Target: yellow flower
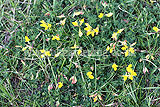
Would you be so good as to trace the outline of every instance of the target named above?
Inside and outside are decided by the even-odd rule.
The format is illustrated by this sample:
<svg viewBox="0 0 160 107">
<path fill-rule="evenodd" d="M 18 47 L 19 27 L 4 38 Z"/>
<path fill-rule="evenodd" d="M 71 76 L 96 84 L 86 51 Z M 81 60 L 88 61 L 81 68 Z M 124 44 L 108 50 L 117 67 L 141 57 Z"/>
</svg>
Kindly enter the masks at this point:
<svg viewBox="0 0 160 107">
<path fill-rule="evenodd" d="M 112 66 L 112 67 L 114 70 L 115 72 L 117 69 L 118 65 L 115 64 L 115 62 Z"/>
<path fill-rule="evenodd" d="M 80 38 L 83 34 L 80 28 L 79 29 L 79 36 Z"/>
<path fill-rule="evenodd" d="M 113 52 L 113 48 L 110 48 L 110 53 L 112 53 Z"/>
<path fill-rule="evenodd" d="M 110 49 L 110 47 L 108 45 L 106 49 L 108 52 Z"/>
<path fill-rule="evenodd" d="M 123 45 L 125 46 L 120 49 L 125 50 L 129 47 L 127 45 Z"/>
<path fill-rule="evenodd" d="M 124 81 L 126 81 L 128 76 L 129 75 L 124 75 L 122 76 Z"/>
<path fill-rule="evenodd" d="M 70 48 L 73 49 L 78 48 L 76 44 L 75 43 L 73 47 Z"/>
<path fill-rule="evenodd" d="M 44 20 L 39 21 L 43 24 L 46 23 Z"/>
<path fill-rule="evenodd" d="M 153 54 L 152 56 L 151 54 L 151 59 L 154 60 Z"/>
<path fill-rule="evenodd" d="M 84 28 L 84 30 L 89 31 L 93 28 L 87 23 L 84 24 L 88 27 Z"/>
<path fill-rule="evenodd" d="M 93 99 L 94 101 L 95 102 L 96 102 L 98 98 L 96 95 Z"/>
<path fill-rule="evenodd" d="M 135 70 L 132 70 L 132 64 L 129 64 L 127 68 L 126 69 L 129 74 L 130 75 L 125 75 L 121 76 L 124 77 L 124 81 L 128 80 L 127 79 L 127 77 L 131 80 L 133 80 L 133 76 L 137 76 L 137 73 L 133 71 Z"/>
<path fill-rule="evenodd" d="M 44 58 L 46 56 L 43 54 L 42 53 L 41 58 Z"/>
<path fill-rule="evenodd" d="M 43 49 L 39 51 L 42 53 L 45 53 L 45 50 Z"/>
<path fill-rule="evenodd" d="M 92 75 L 87 76 L 91 79 L 94 79 L 94 76 Z"/>
<path fill-rule="evenodd" d="M 130 63 L 126 69 L 128 72 L 132 72 L 133 71 L 131 67 L 132 67 L 132 63 L 131 65 Z"/>
<path fill-rule="evenodd" d="M 115 40 L 117 40 L 117 33 L 113 32 L 111 39 L 112 38 Z"/>
<path fill-rule="evenodd" d="M 46 56 L 51 56 L 50 51 L 46 51 L 43 49 L 39 51 L 42 53 L 41 58 L 44 58 Z"/>
<path fill-rule="evenodd" d="M 91 33 L 92 35 L 92 31 L 87 31 L 87 35 L 88 37 Z"/>
<path fill-rule="evenodd" d="M 56 53 L 54 57 L 58 57 L 59 56 L 61 52 L 58 52 L 57 55 Z"/>
<path fill-rule="evenodd" d="M 129 51 L 127 50 L 126 49 L 125 56 L 126 58 L 129 54 Z"/>
<path fill-rule="evenodd" d="M 103 100 L 102 99 L 101 95 L 100 95 L 96 93 L 97 94 L 91 95 L 88 97 L 93 97 L 94 102 L 96 102 L 98 99 L 99 97 L 99 100 Z"/>
<path fill-rule="evenodd" d="M 95 33 L 93 29 L 91 32 L 92 37 L 94 37 L 94 33 Z"/>
<path fill-rule="evenodd" d="M 111 17 L 113 14 L 114 13 L 112 13 L 104 14 L 108 17 Z"/>
<path fill-rule="evenodd" d="M 93 77 L 92 72 L 87 72 L 87 75 L 90 79 L 94 79 L 94 75 Z"/>
<path fill-rule="evenodd" d="M 54 36 L 53 35 L 52 40 L 58 40 L 59 42 L 60 38 L 59 36 Z"/>
<path fill-rule="evenodd" d="M 151 4 L 152 3 L 156 2 L 154 0 L 150 0 Z"/>
<path fill-rule="evenodd" d="M 87 23 L 85 23 L 86 26 L 91 28 L 91 26 Z"/>
<path fill-rule="evenodd" d="M 92 72 L 90 70 L 88 73 L 87 71 L 87 76 L 92 75 Z"/>
<path fill-rule="evenodd" d="M 78 22 L 76 21 L 71 23 L 75 26 L 78 26 Z"/>
<path fill-rule="evenodd" d="M 156 33 L 157 32 L 160 30 L 156 27 L 153 27 L 153 29 Z"/>
<path fill-rule="evenodd" d="M 96 36 L 99 32 L 99 27 L 97 25 L 96 29 L 93 29 L 92 31 L 92 27 L 87 23 L 84 24 L 88 27 L 85 28 L 83 29 L 87 31 L 87 35 L 88 37 L 91 33 L 92 37 L 94 37 L 94 33 L 96 33 Z"/>
<path fill-rule="evenodd" d="M 132 66 L 132 64 L 129 64 L 128 67 L 131 68 Z"/>
<path fill-rule="evenodd" d="M 134 51 L 134 48 L 130 47 L 132 48 L 129 48 L 129 50 L 133 55 Z"/>
<path fill-rule="evenodd" d="M 135 73 L 133 69 L 132 71 L 132 63 L 131 65 L 130 63 L 126 69 L 129 73 L 131 73 L 132 76 L 137 76 L 136 71 Z"/>
<path fill-rule="evenodd" d="M 87 30 L 86 34 L 87 34 L 88 37 L 91 33 L 92 34 L 91 28 L 90 30 Z M 89 29 L 90 28 L 85 28 L 88 29 Z"/>
<path fill-rule="evenodd" d="M 117 31 L 117 33 L 121 33 L 124 29 L 121 29 Z"/>
<path fill-rule="evenodd" d="M 51 56 L 50 51 L 45 51 L 45 56 Z"/>
<path fill-rule="evenodd" d="M 100 13 L 98 17 L 101 18 L 102 18 L 104 14 L 102 13 Z"/>
<path fill-rule="evenodd" d="M 51 24 L 44 22 L 44 20 L 40 21 L 42 24 L 40 24 L 40 26 L 45 28 L 45 30 L 47 30 L 51 28 Z"/>
<path fill-rule="evenodd" d="M 129 73 L 133 73 L 134 71 L 133 72 L 132 68 L 128 68 L 127 66 L 127 70 Z"/>
<path fill-rule="evenodd" d="M 97 36 L 99 32 L 99 27 L 97 25 L 96 29 L 93 29 L 96 34 Z"/>
<path fill-rule="evenodd" d="M 65 19 L 60 21 L 60 23 L 63 27 L 65 25 L 66 17 Z"/>
<path fill-rule="evenodd" d="M 47 23 L 49 30 L 51 28 L 51 24 Z"/>
<path fill-rule="evenodd" d="M 80 20 L 79 19 L 80 25 L 81 26 L 83 24 L 84 20 L 84 18 Z"/>
<path fill-rule="evenodd" d="M 131 80 L 133 80 L 133 76 L 131 75 L 130 75 L 127 77 Z"/>
<path fill-rule="evenodd" d="M 25 51 L 27 48 L 28 47 L 24 47 L 23 46 L 22 51 Z"/>
<path fill-rule="evenodd" d="M 78 56 L 79 55 L 83 52 L 82 51 L 80 48 L 77 52 Z"/>
<path fill-rule="evenodd" d="M 60 89 L 63 85 L 63 83 L 62 82 L 58 82 L 58 86 Z"/>
<path fill-rule="evenodd" d="M 126 50 L 126 52 L 125 52 L 125 57 L 127 57 L 129 55 L 130 51 L 133 55 L 135 51 L 134 51 L 134 48 L 133 47 L 130 47 L 129 49 L 127 49 L 129 47 L 125 45 L 124 47 L 121 48 L 122 50 Z M 127 49 L 127 50 L 126 49 Z"/>
<path fill-rule="evenodd" d="M 29 42 L 30 40 L 26 35 L 25 38 L 25 42 Z"/>
<path fill-rule="evenodd" d="M 135 73 L 133 69 L 131 72 L 132 77 L 133 76 L 137 76 L 137 75 L 136 71 Z"/>
</svg>

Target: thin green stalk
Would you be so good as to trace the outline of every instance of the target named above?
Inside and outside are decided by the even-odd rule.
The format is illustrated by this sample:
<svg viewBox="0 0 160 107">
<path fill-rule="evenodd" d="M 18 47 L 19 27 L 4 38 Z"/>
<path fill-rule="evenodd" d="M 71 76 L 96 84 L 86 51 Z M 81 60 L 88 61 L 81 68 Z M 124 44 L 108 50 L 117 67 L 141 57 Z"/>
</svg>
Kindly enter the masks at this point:
<svg viewBox="0 0 160 107">
<path fill-rule="evenodd" d="M 53 68 L 51 64 L 50 58 L 48 56 L 48 61 L 51 68 L 52 73 L 54 78 L 55 84 L 57 87 L 57 82 L 55 74 Z"/>
</svg>

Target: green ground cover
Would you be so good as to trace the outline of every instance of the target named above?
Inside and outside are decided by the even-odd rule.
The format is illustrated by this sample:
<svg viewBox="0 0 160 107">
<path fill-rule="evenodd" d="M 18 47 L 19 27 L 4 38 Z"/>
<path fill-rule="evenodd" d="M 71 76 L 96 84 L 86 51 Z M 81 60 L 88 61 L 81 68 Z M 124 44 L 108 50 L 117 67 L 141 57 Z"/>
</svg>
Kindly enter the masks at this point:
<svg viewBox="0 0 160 107">
<path fill-rule="evenodd" d="M 106 106 L 121 107 L 151 107 L 160 106 L 160 30 L 160 2 L 157 0 L 101 0 L 0 0 L 0 106 L 28 106 L 37 106 L 39 107 L 44 106 L 59 107 L 63 106 L 84 107 L 98 106 L 102 107 Z"/>
</svg>

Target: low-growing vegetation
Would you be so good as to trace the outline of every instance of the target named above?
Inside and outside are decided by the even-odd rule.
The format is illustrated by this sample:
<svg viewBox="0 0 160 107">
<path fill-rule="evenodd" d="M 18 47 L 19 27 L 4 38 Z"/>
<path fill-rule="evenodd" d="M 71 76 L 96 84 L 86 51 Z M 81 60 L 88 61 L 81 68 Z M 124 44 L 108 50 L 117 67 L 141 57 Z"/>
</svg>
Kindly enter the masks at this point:
<svg viewBox="0 0 160 107">
<path fill-rule="evenodd" d="M 36 106 L 40 107 L 42 106 L 59 107 L 63 106 L 80 107 L 103 107 L 107 106 L 118 107 L 151 107 L 160 106 L 160 36 L 159 38 L 160 30 L 160 2 L 156 0 L 77 0 L 0 0 L 0 74 L 0 106 Z"/>
</svg>

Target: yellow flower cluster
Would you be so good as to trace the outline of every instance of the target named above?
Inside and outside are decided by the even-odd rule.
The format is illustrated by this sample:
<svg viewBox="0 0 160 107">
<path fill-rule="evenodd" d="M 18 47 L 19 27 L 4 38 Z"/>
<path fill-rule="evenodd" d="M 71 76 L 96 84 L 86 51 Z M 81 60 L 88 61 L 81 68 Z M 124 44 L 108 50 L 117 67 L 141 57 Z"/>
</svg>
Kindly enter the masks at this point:
<svg viewBox="0 0 160 107">
<path fill-rule="evenodd" d="M 125 58 L 126 57 L 130 55 L 128 54 L 134 54 L 135 53 L 135 49 L 133 47 L 136 43 L 136 42 L 132 44 L 129 44 L 130 46 L 127 45 L 127 41 L 126 40 L 122 41 L 119 40 L 114 43 L 111 43 L 108 47 L 107 45 L 106 51 L 110 51 L 108 52 L 112 53 L 116 50 L 116 46 L 120 46 L 121 45 L 116 45 L 120 42 L 122 44 L 122 48 L 121 46 L 122 51 L 123 51 L 124 51 Z M 121 33 L 122 31 L 122 29 L 118 30 L 118 33 Z M 123 52 L 120 52 L 122 53 L 123 53 Z"/>
<path fill-rule="evenodd" d="M 60 24 L 60 25 L 64 26 L 66 21 L 66 18 L 63 17 L 65 17 L 62 13 L 62 15 L 56 17 L 61 18 L 65 18 L 58 23 L 56 23 L 56 25 Z"/>
<path fill-rule="evenodd" d="M 111 39 L 112 38 L 114 38 L 112 39 L 116 41 L 117 39 L 117 35 L 121 33 L 124 29 L 121 29 L 116 32 L 113 32 Z"/>
<path fill-rule="evenodd" d="M 24 51 L 28 48 L 29 48 L 30 52 L 32 47 L 28 46 L 25 47 L 22 47 L 22 51 Z M 29 44 L 30 39 L 27 37 L 29 36 L 25 36 L 25 42 L 28 42 Z"/>
<path fill-rule="evenodd" d="M 75 44 L 73 45 L 75 46 L 71 47 L 71 49 L 75 49 L 79 47 Z"/>
<path fill-rule="evenodd" d="M 66 18 L 62 20 L 61 19 L 60 23 L 63 27 L 64 26 L 66 21 Z"/>
<path fill-rule="evenodd" d="M 80 48 L 78 51 L 77 49 L 77 53 L 79 56 L 82 52 L 82 50 Z M 70 48 L 73 49 L 79 48 L 76 44 L 76 42 L 73 47 Z"/>
<path fill-rule="evenodd" d="M 114 14 L 110 12 L 111 13 L 105 14 L 105 15 L 105 16 L 110 17 Z M 102 18 L 104 15 L 103 13 L 101 13 L 97 16 L 100 18 Z"/>
<path fill-rule="evenodd" d="M 53 35 L 52 40 L 58 40 L 59 42 L 60 38 L 57 34 L 56 36 L 54 36 Z"/>
<path fill-rule="evenodd" d="M 160 31 L 160 29 L 158 29 L 158 28 L 154 26 L 153 29 L 156 33 L 157 32 Z"/>
<path fill-rule="evenodd" d="M 125 82 L 126 81 L 128 77 L 130 80 L 133 80 L 133 76 L 137 76 L 137 73 L 133 71 L 135 70 L 132 69 L 132 64 L 129 64 L 127 68 L 125 69 L 127 70 L 126 74 L 122 76 Z"/>
<path fill-rule="evenodd" d="M 30 40 L 26 35 L 25 38 L 25 42 L 29 42 Z"/>
<path fill-rule="evenodd" d="M 94 76 L 93 76 L 91 71 L 89 71 L 89 73 L 88 71 L 86 75 L 91 79 L 94 79 Z"/>
<path fill-rule="evenodd" d="M 23 46 L 22 51 L 24 51 L 29 47 L 24 47 Z"/>
<path fill-rule="evenodd" d="M 83 52 L 82 51 L 80 48 L 77 52 L 78 56 L 79 55 Z"/>
<path fill-rule="evenodd" d="M 97 16 L 100 18 L 101 18 L 105 15 L 102 13 L 101 13 Z"/>
<path fill-rule="evenodd" d="M 98 25 L 95 29 L 91 29 L 93 28 L 87 23 L 84 24 L 88 27 L 84 28 L 85 32 L 86 31 L 88 32 L 86 33 L 88 37 L 91 33 L 92 37 L 94 37 L 95 33 L 96 33 L 97 36 L 99 32 L 99 28 Z"/>
<path fill-rule="evenodd" d="M 118 65 L 115 64 L 115 62 L 112 66 L 112 67 L 114 70 L 115 72 L 117 69 Z"/>
<path fill-rule="evenodd" d="M 130 46 L 130 48 L 128 48 L 127 44 L 124 44 L 122 48 L 121 49 L 126 52 L 124 53 L 126 58 L 129 54 L 130 53 L 134 54 L 134 52 L 135 52 L 133 47 Z"/>
<path fill-rule="evenodd" d="M 84 17 L 83 19 L 79 20 L 79 24 L 77 20 L 74 22 L 71 23 L 75 26 L 81 26 L 83 24 L 84 20 Z"/>
<path fill-rule="evenodd" d="M 110 45 L 111 46 L 107 46 L 106 50 L 110 52 L 110 53 L 114 53 L 113 52 L 115 49 L 116 43 L 113 44 L 112 42 Z"/>
<path fill-rule="evenodd" d="M 71 23 L 76 27 L 77 25 L 79 28 L 79 36 L 80 38 L 83 34 L 80 27 L 84 22 L 84 18 L 80 20 L 79 19 L 79 24 L 77 20 L 74 22 Z"/>
<path fill-rule="evenodd" d="M 25 51 L 28 47 L 31 52 L 32 47 L 28 46 L 27 46 L 25 47 L 24 48 L 23 46 L 22 51 Z"/>
<path fill-rule="evenodd" d="M 46 51 L 43 49 L 39 51 L 42 53 L 41 58 L 44 58 L 46 56 L 51 56 L 50 51 Z"/>
<path fill-rule="evenodd" d="M 94 102 L 96 102 L 99 98 L 99 100 L 103 100 L 102 99 L 101 95 L 96 93 L 97 94 L 91 95 L 88 97 L 93 97 Z"/>
<path fill-rule="evenodd" d="M 105 16 L 110 17 L 114 14 L 110 12 L 111 13 L 105 14 Z"/>
<path fill-rule="evenodd" d="M 45 28 L 45 30 L 49 30 L 48 29 L 50 30 L 51 26 L 51 24 L 47 23 L 43 20 L 39 22 L 43 23 L 41 24 L 40 25 L 40 26 Z"/>
<path fill-rule="evenodd" d="M 148 56 L 147 54 L 145 58 L 148 59 L 150 59 L 150 57 L 153 61 L 155 59 L 153 55 L 154 54 L 148 54 Z"/>
<path fill-rule="evenodd" d="M 62 82 L 58 82 L 58 88 L 60 88 L 64 85 L 63 84 Z"/>
</svg>

